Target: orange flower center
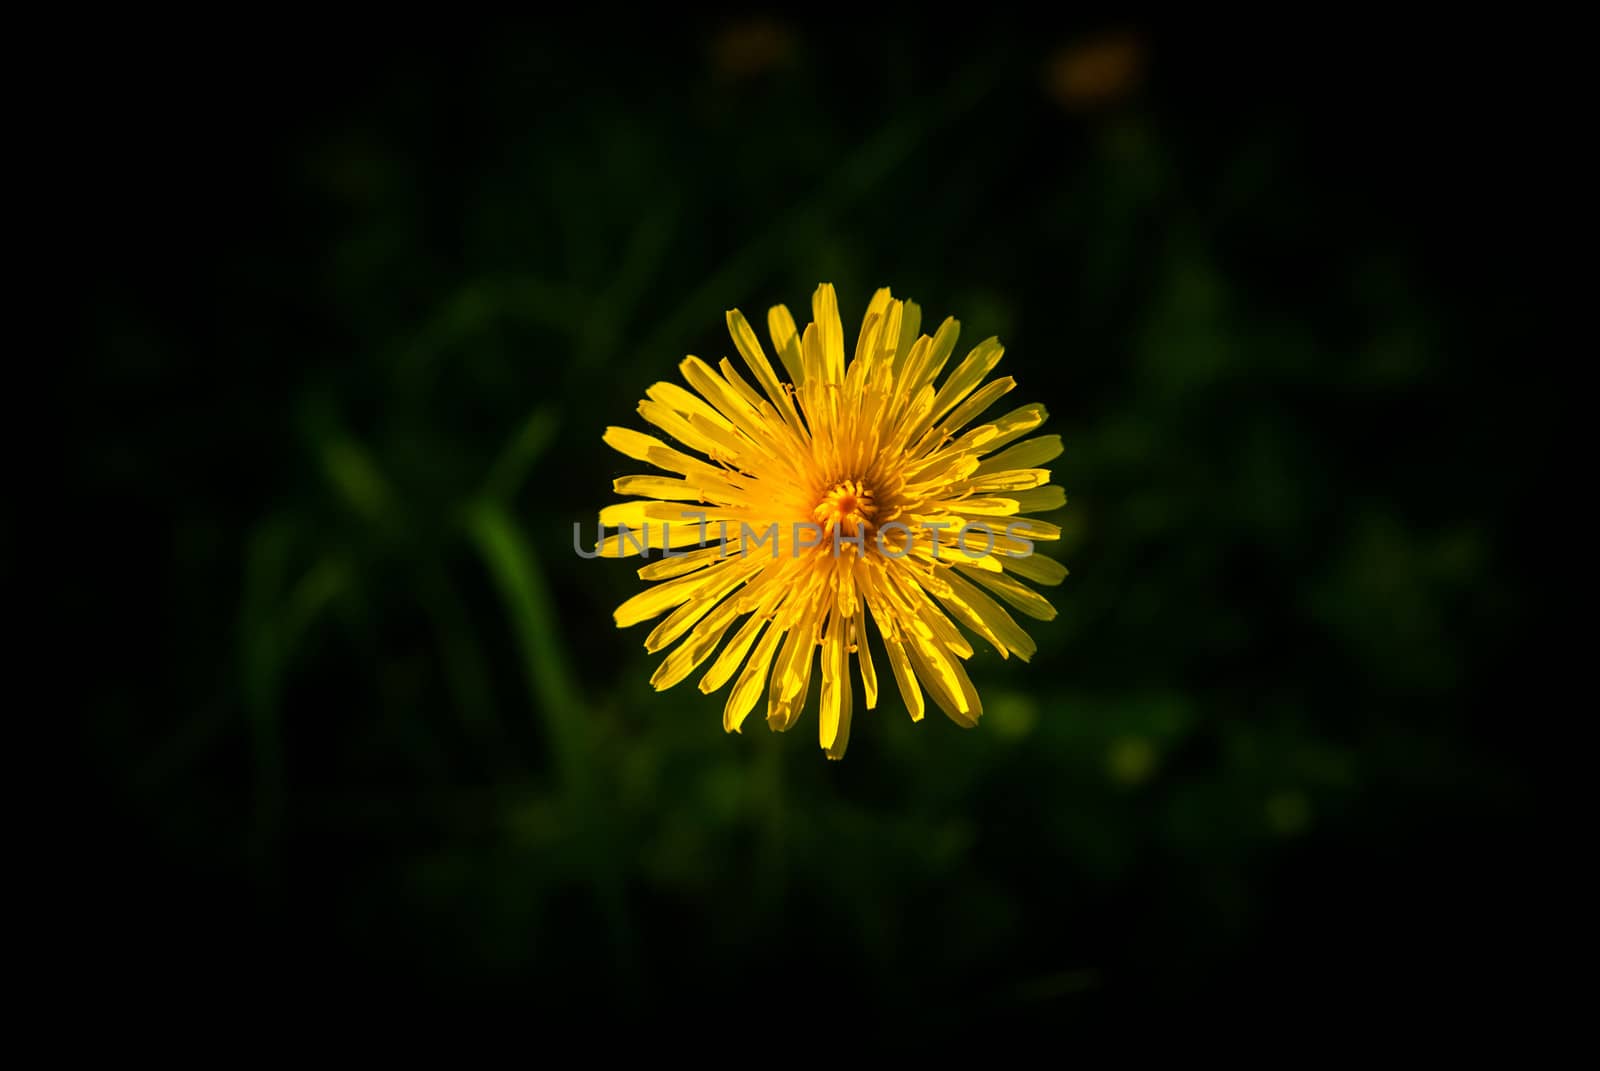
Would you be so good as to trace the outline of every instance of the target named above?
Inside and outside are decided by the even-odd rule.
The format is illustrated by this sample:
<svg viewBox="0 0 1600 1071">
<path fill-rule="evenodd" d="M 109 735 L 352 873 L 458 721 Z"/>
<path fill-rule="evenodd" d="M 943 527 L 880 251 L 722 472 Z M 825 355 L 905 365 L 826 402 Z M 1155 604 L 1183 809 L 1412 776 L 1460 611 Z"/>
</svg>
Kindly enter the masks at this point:
<svg viewBox="0 0 1600 1071">
<path fill-rule="evenodd" d="M 825 534 L 831 534 L 835 526 L 839 527 L 846 536 L 855 537 L 862 529 L 870 527 L 877 513 L 877 509 L 872 495 L 859 480 L 851 479 L 838 483 L 821 500 L 813 511 L 814 520 L 823 527 Z"/>
</svg>

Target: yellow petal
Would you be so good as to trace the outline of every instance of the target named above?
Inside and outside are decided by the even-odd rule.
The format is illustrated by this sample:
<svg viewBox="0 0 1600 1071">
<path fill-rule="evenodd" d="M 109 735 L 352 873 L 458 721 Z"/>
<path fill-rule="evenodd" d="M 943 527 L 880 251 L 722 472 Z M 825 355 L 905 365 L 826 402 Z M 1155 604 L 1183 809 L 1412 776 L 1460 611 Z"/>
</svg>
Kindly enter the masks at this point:
<svg viewBox="0 0 1600 1071">
<path fill-rule="evenodd" d="M 958 521 L 988 524 L 996 531 L 995 551 L 999 553 L 1012 553 L 1022 548 L 1021 538 L 1033 542 L 1060 540 L 1063 531 L 1059 525 L 1032 517 L 1011 517 L 1002 524 L 995 522 L 993 518 L 969 518 L 957 513 Z M 975 534 L 970 541 L 976 543 L 978 538 Z"/>
<path fill-rule="evenodd" d="M 1041 595 L 1009 576 L 968 569 L 966 565 L 957 565 L 964 574 L 991 591 L 1019 611 L 1038 620 L 1046 621 L 1053 620 L 1057 615 L 1056 609 Z"/>
<path fill-rule="evenodd" d="M 823 344 L 821 328 L 815 323 L 810 323 L 805 328 L 800 341 L 802 363 L 805 369 L 805 382 L 799 387 L 804 415 L 815 436 L 822 434 L 830 422 L 831 411 L 836 401 L 837 384 L 828 378 L 827 357 Z M 831 445 L 831 440 L 824 437 L 823 445 Z"/>
<path fill-rule="evenodd" d="M 809 619 L 799 623 L 790 632 L 774 666 L 769 695 L 768 724 L 775 731 L 785 731 L 796 723 L 808 693 L 817 642 L 818 623 L 816 611 L 812 609 L 808 615 Z"/>
<path fill-rule="evenodd" d="M 963 683 L 965 676 L 957 659 L 950 657 L 932 642 L 916 638 L 907 646 L 907 654 L 916 670 L 918 677 L 941 710 L 953 721 L 965 728 L 976 727 L 977 718 L 970 705 Z"/>
<path fill-rule="evenodd" d="M 861 399 L 861 393 L 871 361 L 872 353 L 878 343 L 883 326 L 881 313 L 873 313 L 869 317 L 858 343 L 855 355 L 846 369 L 843 380 L 846 399 L 858 405 Z"/>
<path fill-rule="evenodd" d="M 772 439 L 772 431 L 758 410 L 742 397 L 715 371 L 697 357 L 688 356 L 680 364 L 680 370 L 686 379 L 712 406 L 728 426 L 725 431 L 731 432 L 736 428 L 751 440 L 751 445 L 765 445 Z M 704 414 L 691 414 L 691 424 L 696 423 Z"/>
<path fill-rule="evenodd" d="M 1060 435 L 1048 435 L 1024 441 L 983 460 L 977 471 L 979 475 L 1010 469 L 1039 467 L 1062 454 L 1063 446 Z"/>
<path fill-rule="evenodd" d="M 1004 351 L 997 338 L 991 337 L 975 347 L 939 389 L 934 405 L 934 419 L 938 420 L 957 405 L 978 387 L 1002 357 Z"/>
<path fill-rule="evenodd" d="M 712 546 L 674 556 L 666 557 L 643 566 L 636 571 L 640 579 L 651 581 L 668 579 L 703 568 L 724 557 L 721 546 Z"/>
<path fill-rule="evenodd" d="M 891 288 L 884 287 L 875 291 L 868 304 L 858 336 L 856 359 L 861 360 L 867 359 L 869 355 L 865 350 L 865 345 L 870 326 L 876 317 L 886 322 L 892 299 Z"/>
<path fill-rule="evenodd" d="M 693 598 L 717 598 L 745 580 L 759 568 L 739 559 L 729 559 L 721 564 L 671 580 L 658 583 L 628 599 L 613 612 L 617 626 L 625 628 L 657 616 Z"/>
<path fill-rule="evenodd" d="M 671 581 L 657 584 L 636 594 L 617 607 L 613 615 L 618 628 L 625 628 L 653 618 L 694 598 L 699 585 L 710 582 L 704 574 L 697 573 L 678 581 Z"/>
<path fill-rule="evenodd" d="M 757 382 L 776 408 L 794 427 L 799 428 L 799 420 L 789 395 L 765 354 L 760 342 L 753 330 L 738 309 L 728 310 L 726 318 L 730 334 L 735 346 L 756 378 Z"/>
<path fill-rule="evenodd" d="M 985 385 L 960 404 L 940 425 L 944 432 L 951 434 L 959 431 L 1015 387 L 1015 380 L 1011 377 L 1003 377 Z"/>
<path fill-rule="evenodd" d="M 617 494 L 642 496 L 654 499 L 684 502 L 748 504 L 748 494 L 723 481 L 714 481 L 707 479 L 679 479 L 650 475 L 618 477 L 613 483 L 613 489 Z"/>
<path fill-rule="evenodd" d="M 1007 571 L 1034 582 L 1053 586 L 1061 583 L 1068 574 L 1067 569 L 1059 562 L 1043 554 L 1035 553 L 1026 556 L 1000 559 Z"/>
<path fill-rule="evenodd" d="M 908 359 L 904 373 L 898 385 L 903 392 L 915 393 L 935 380 L 953 351 L 959 334 L 959 322 L 951 316 L 943 322 L 927 346 L 920 355 L 914 353 L 912 359 Z"/>
<path fill-rule="evenodd" d="M 905 302 L 890 300 L 885 308 L 883 325 L 875 351 L 870 355 L 869 380 L 875 384 L 887 386 L 892 370 L 895 354 L 900 342 Z"/>
<path fill-rule="evenodd" d="M 652 447 L 666 447 L 659 440 L 634 430 L 610 425 L 603 434 L 603 441 L 617 451 L 636 460 L 647 460 Z"/>
<path fill-rule="evenodd" d="M 827 634 L 823 642 L 821 662 L 822 672 L 821 696 L 819 711 L 819 741 L 822 748 L 831 752 L 834 748 L 840 731 L 841 719 L 848 718 L 849 696 L 848 653 L 845 636 L 847 619 L 835 612 L 830 615 Z"/>
<path fill-rule="evenodd" d="M 762 637 L 753 654 L 736 681 L 731 691 L 724 709 L 724 729 L 729 732 L 739 732 L 743 722 L 759 698 L 763 687 L 767 683 L 769 667 L 780 640 L 785 633 L 774 624 Z"/>
<path fill-rule="evenodd" d="M 994 472 L 971 481 L 971 489 L 975 492 L 1008 492 L 1040 488 L 1047 484 L 1050 478 L 1050 469 L 1016 469 Z"/>
<path fill-rule="evenodd" d="M 927 625 L 931 633 L 931 637 L 927 634 L 921 634 L 921 638 L 930 640 L 960 658 L 970 658 L 974 652 L 972 646 L 938 606 L 925 597 L 918 613 L 919 619 Z"/>
<path fill-rule="evenodd" d="M 775 425 L 777 421 L 777 413 L 770 403 L 745 380 L 733 363 L 726 358 L 721 358 L 714 369 L 731 389 L 735 391 L 745 406 L 758 415 L 764 430 L 776 431 L 776 427 L 768 428 L 768 425 Z"/>
<path fill-rule="evenodd" d="M 964 514 L 994 517 L 1012 516 L 1019 512 L 1019 505 L 1014 496 L 1013 495 L 962 499 L 953 504 Z"/>
<path fill-rule="evenodd" d="M 716 542 L 719 538 L 718 520 L 736 519 L 744 514 L 736 510 L 709 506 L 702 508 L 680 501 L 641 500 L 618 503 L 603 508 L 599 514 L 599 523 L 605 527 L 625 527 L 636 529 L 651 521 L 678 526 L 693 526 L 698 533 L 703 523 L 706 542 Z"/>
<path fill-rule="evenodd" d="M 1059 486 L 1051 485 L 1023 491 L 1008 492 L 1007 496 L 1016 500 L 1019 506 L 1018 513 L 1034 513 L 1049 512 L 1063 507 L 1066 503 L 1065 491 Z"/>
<path fill-rule="evenodd" d="M 893 356 L 892 373 L 898 377 L 905 361 L 909 355 L 913 346 L 920 335 L 921 315 L 920 305 L 908 300 L 901 303 L 902 311 L 899 336 Z"/>
<path fill-rule="evenodd" d="M 786 305 L 777 305 L 769 309 L 768 318 L 769 331 L 780 360 L 789 374 L 790 380 L 797 388 L 805 384 L 805 371 L 802 358 L 801 339 L 794 320 Z"/>
<path fill-rule="evenodd" d="M 678 548 L 699 543 L 698 525 L 661 524 L 646 522 L 639 530 L 630 529 L 605 537 L 597 547 L 599 556 L 605 558 L 624 558 L 642 554 L 649 550 L 661 551 L 664 547 Z"/>
<path fill-rule="evenodd" d="M 713 408 L 710 403 L 678 385 L 667 382 L 658 382 L 647 389 L 646 393 L 648 398 L 666 405 L 676 412 L 685 417 L 699 416 L 728 428 L 732 427 L 731 423 Z"/>
<path fill-rule="evenodd" d="M 948 612 L 969 629 L 977 634 L 990 644 L 1003 659 L 1008 659 L 1010 652 L 1008 645 L 985 623 L 983 619 L 961 600 L 949 595 L 938 596 L 938 601 Z"/>
<path fill-rule="evenodd" d="M 842 327 L 835 290 L 832 284 L 824 283 L 819 285 L 813 295 L 813 319 L 818 328 L 823 359 L 823 369 L 828 383 L 839 383 L 843 381 L 845 362 Z"/>
<path fill-rule="evenodd" d="M 719 455 L 724 451 L 716 440 L 696 431 L 688 418 L 664 403 L 652 400 L 639 402 L 638 412 L 645 420 L 659 428 L 680 443 L 709 457 Z"/>
<path fill-rule="evenodd" d="M 747 619 L 698 684 L 699 691 L 710 695 L 730 679 L 740 666 L 767 620 L 760 615 L 752 615 Z"/>
<path fill-rule="evenodd" d="M 904 449 L 912 440 L 912 436 L 921 434 L 931 421 L 932 404 L 935 392 L 931 386 L 924 386 L 911 394 L 900 421 L 893 433 L 886 440 L 886 450 L 892 454 Z M 919 347 L 923 344 L 919 340 Z"/>
<path fill-rule="evenodd" d="M 979 620 L 988 634 L 996 638 L 1011 652 L 1016 654 L 1024 661 L 1030 661 L 1037 650 L 1035 642 L 1008 613 L 987 595 L 951 571 L 945 578 L 952 591 L 952 599 L 947 605 L 959 605 Z"/>
<path fill-rule="evenodd" d="M 699 624 L 686 640 L 665 659 L 651 679 L 652 686 L 659 691 L 668 689 L 684 679 L 713 652 L 737 614 L 737 600 L 730 599 L 725 601 Z"/>
<path fill-rule="evenodd" d="M 911 719 L 915 722 L 924 719 L 925 706 L 922 692 L 903 645 L 900 640 L 884 636 L 884 642 L 887 656 L 899 690 Z"/>
<path fill-rule="evenodd" d="M 863 685 L 864 700 L 867 710 L 875 709 L 878 697 L 878 685 L 875 667 L 869 646 L 865 621 L 865 613 L 862 605 L 858 603 L 855 613 L 852 632 Z"/>
<path fill-rule="evenodd" d="M 697 597 L 680 607 L 661 621 L 645 640 L 645 650 L 650 653 L 659 652 L 672 644 L 706 615 L 716 603 L 714 599 Z"/>
<path fill-rule="evenodd" d="M 618 527 L 641 528 L 647 519 L 645 512 L 646 506 L 652 504 L 644 501 L 631 501 L 611 505 L 602 509 L 599 514 L 599 523 L 605 527 Z"/>
<path fill-rule="evenodd" d="M 990 423 L 996 433 L 981 445 L 985 454 L 995 451 L 1019 438 L 1038 427 L 1048 418 L 1048 412 L 1042 404 L 1032 403 L 1021 407 Z M 980 431 L 981 427 L 973 429 L 973 432 Z"/>
</svg>

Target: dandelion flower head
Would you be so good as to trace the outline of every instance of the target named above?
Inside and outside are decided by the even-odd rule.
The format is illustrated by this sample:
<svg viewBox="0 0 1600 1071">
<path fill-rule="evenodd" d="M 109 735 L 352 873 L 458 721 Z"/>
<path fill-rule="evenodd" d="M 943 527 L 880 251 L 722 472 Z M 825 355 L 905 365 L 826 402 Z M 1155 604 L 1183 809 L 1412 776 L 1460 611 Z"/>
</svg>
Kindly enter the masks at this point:
<svg viewBox="0 0 1600 1071">
<path fill-rule="evenodd" d="M 644 642 L 652 654 L 673 647 L 651 679 L 657 691 L 677 685 L 710 660 L 697 686 L 708 695 L 732 683 L 722 712 L 725 730 L 736 733 L 764 695 L 769 728 L 786 731 L 797 723 L 817 677 L 819 742 L 831 759 L 844 756 L 857 686 L 868 710 L 880 700 L 880 682 L 873 647 L 880 649 L 911 719 L 922 720 L 928 698 L 959 726 L 976 727 L 983 705 L 963 663 L 975 653 L 967 632 L 1005 657 L 1032 658 L 1036 645 L 1007 609 L 1047 622 L 1056 610 L 1029 584 L 1058 585 L 1067 571 L 1032 543 L 1060 538 L 1060 527 L 1028 515 L 1061 508 L 1066 499 L 1044 466 L 1063 450 L 1059 435 L 1025 438 L 1047 419 L 1043 405 L 1028 404 L 993 419 L 983 415 L 1016 385 L 1010 377 L 985 381 L 1004 353 L 997 339 L 981 341 L 940 380 L 956 348 L 959 323 L 947 318 L 931 336 L 920 333 L 920 308 L 879 289 L 869 304 L 852 356 L 847 354 L 835 290 L 825 283 L 813 295 L 813 320 L 801 331 L 785 305 L 769 310 L 768 329 L 785 381 L 739 310 L 726 313 L 729 331 L 750 378 L 725 357 L 716 366 L 690 355 L 679 366 L 689 389 L 665 381 L 648 388 L 638 414 L 676 444 L 621 426 L 606 429 L 605 443 L 660 472 L 618 478 L 613 490 L 632 499 L 601 510 L 600 525 L 621 530 L 600 540 L 600 555 L 619 558 L 661 548 L 663 555 L 637 571 L 651 585 L 616 608 L 619 628 L 663 617 Z"/>
</svg>

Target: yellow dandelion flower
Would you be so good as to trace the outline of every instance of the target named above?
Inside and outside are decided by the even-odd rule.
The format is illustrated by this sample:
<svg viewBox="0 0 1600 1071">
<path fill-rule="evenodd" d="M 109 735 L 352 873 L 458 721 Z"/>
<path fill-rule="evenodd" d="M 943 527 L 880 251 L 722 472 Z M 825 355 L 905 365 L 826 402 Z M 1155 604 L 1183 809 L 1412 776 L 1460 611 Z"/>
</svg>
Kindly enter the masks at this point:
<svg viewBox="0 0 1600 1071">
<path fill-rule="evenodd" d="M 649 423 L 705 461 L 638 430 L 608 427 L 604 441 L 621 453 L 669 474 L 617 478 L 614 491 L 635 499 L 602 510 L 600 556 L 623 557 L 659 549 L 663 555 L 637 571 L 651 586 L 614 611 L 619 628 L 665 616 L 644 641 L 652 654 L 678 643 L 651 679 L 657 691 L 671 687 L 711 660 L 698 688 L 707 695 L 732 682 L 723 717 L 725 730 L 736 733 L 765 691 L 768 725 L 779 732 L 796 724 L 820 664 L 819 741 L 831 759 L 843 757 L 853 710 L 852 656 L 867 709 L 876 707 L 880 683 L 868 638 L 869 617 L 910 717 L 924 717 L 924 691 L 958 726 L 975 727 L 983 710 L 963 663 L 975 652 L 958 623 L 1006 657 L 1032 658 L 1036 645 L 999 602 L 1040 621 L 1056 616 L 1051 603 L 1022 581 L 1058 585 L 1067 572 L 1056 560 L 1032 552 L 1034 541 L 1059 539 L 1059 527 L 1026 515 L 1060 508 L 1066 499 L 1043 466 L 1062 451 L 1057 435 L 1023 439 L 1046 420 L 1045 407 L 1031 403 L 995 419 L 978 419 L 1016 384 L 1008 377 L 983 384 L 1004 352 L 993 337 L 979 344 L 936 386 L 955 348 L 959 324 L 947 318 L 932 337 L 920 333 L 920 308 L 881 289 L 873 296 L 849 362 L 834 288 L 824 283 L 813 295 L 813 321 L 802 331 L 782 304 L 767 315 L 772 344 L 790 381 L 782 380 L 739 310 L 727 312 L 728 329 L 756 384 L 725 358 L 715 367 L 691 355 L 679 367 L 693 392 L 666 382 L 650 387 L 637 412 Z"/>
</svg>

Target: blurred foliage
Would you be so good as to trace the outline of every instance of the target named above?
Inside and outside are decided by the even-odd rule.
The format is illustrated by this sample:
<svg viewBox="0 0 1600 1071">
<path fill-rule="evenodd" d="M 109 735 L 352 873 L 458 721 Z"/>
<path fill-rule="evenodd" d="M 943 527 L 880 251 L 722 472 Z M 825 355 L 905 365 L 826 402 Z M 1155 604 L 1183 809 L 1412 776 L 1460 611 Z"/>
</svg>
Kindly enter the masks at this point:
<svg viewBox="0 0 1600 1071">
<path fill-rule="evenodd" d="M 1266 58 L 1219 78 L 1214 57 L 1182 32 L 1068 26 L 877 41 L 768 17 L 687 24 L 608 41 L 520 30 L 354 55 L 335 44 L 300 49 L 295 85 L 261 86 L 265 62 L 232 55 L 148 89 L 152 111 L 210 81 L 236 95 L 235 123 L 199 149 L 184 123 L 120 132 L 161 168 L 111 215 L 110 281 L 97 293 L 91 389 L 116 400 L 114 415 L 77 443 L 77 474 L 102 508 L 136 522 L 119 551 L 133 560 L 95 594 L 120 631 L 105 675 L 90 683 L 91 744 L 116 788 L 131 880 L 123 907 L 157 921 L 165 954 L 220 924 L 257 963 L 315 958 L 325 979 L 366 972 L 455 993 L 509 988 L 651 1003 L 699 990 L 793 992 L 795 972 L 821 971 L 837 997 L 947 1030 L 946 1004 L 998 1019 L 1103 1011 L 1123 1000 L 1184 1002 L 1293 963 L 1364 972 L 1373 947 L 1451 948 L 1448 930 L 1411 914 L 1443 891 L 1445 861 L 1484 848 L 1525 804 L 1526 779 L 1494 716 L 1530 605 L 1504 564 L 1523 538 L 1510 527 L 1540 435 L 1490 435 L 1472 398 L 1523 398 L 1495 360 L 1517 317 L 1498 280 L 1467 277 L 1423 193 L 1447 165 L 1412 152 L 1404 174 L 1373 166 L 1409 144 L 1404 48 L 1378 57 L 1391 78 L 1329 94 L 1326 66 Z M 823 762 L 810 713 L 790 736 L 723 735 L 716 698 L 650 690 L 641 634 L 615 631 L 609 611 L 637 585 L 630 564 L 577 560 L 570 547 L 627 465 L 599 441 L 684 354 L 725 355 L 722 310 L 803 304 L 819 279 L 838 284 L 848 323 L 879 284 L 963 321 L 967 343 L 999 333 L 1022 398 L 1046 403 L 1063 438 L 1067 580 L 1032 665 L 972 659 L 989 714 L 978 731 L 907 720 L 894 699 L 859 723 L 845 763 Z M 140 252 L 163 236 L 184 252 L 149 268 Z"/>
</svg>

